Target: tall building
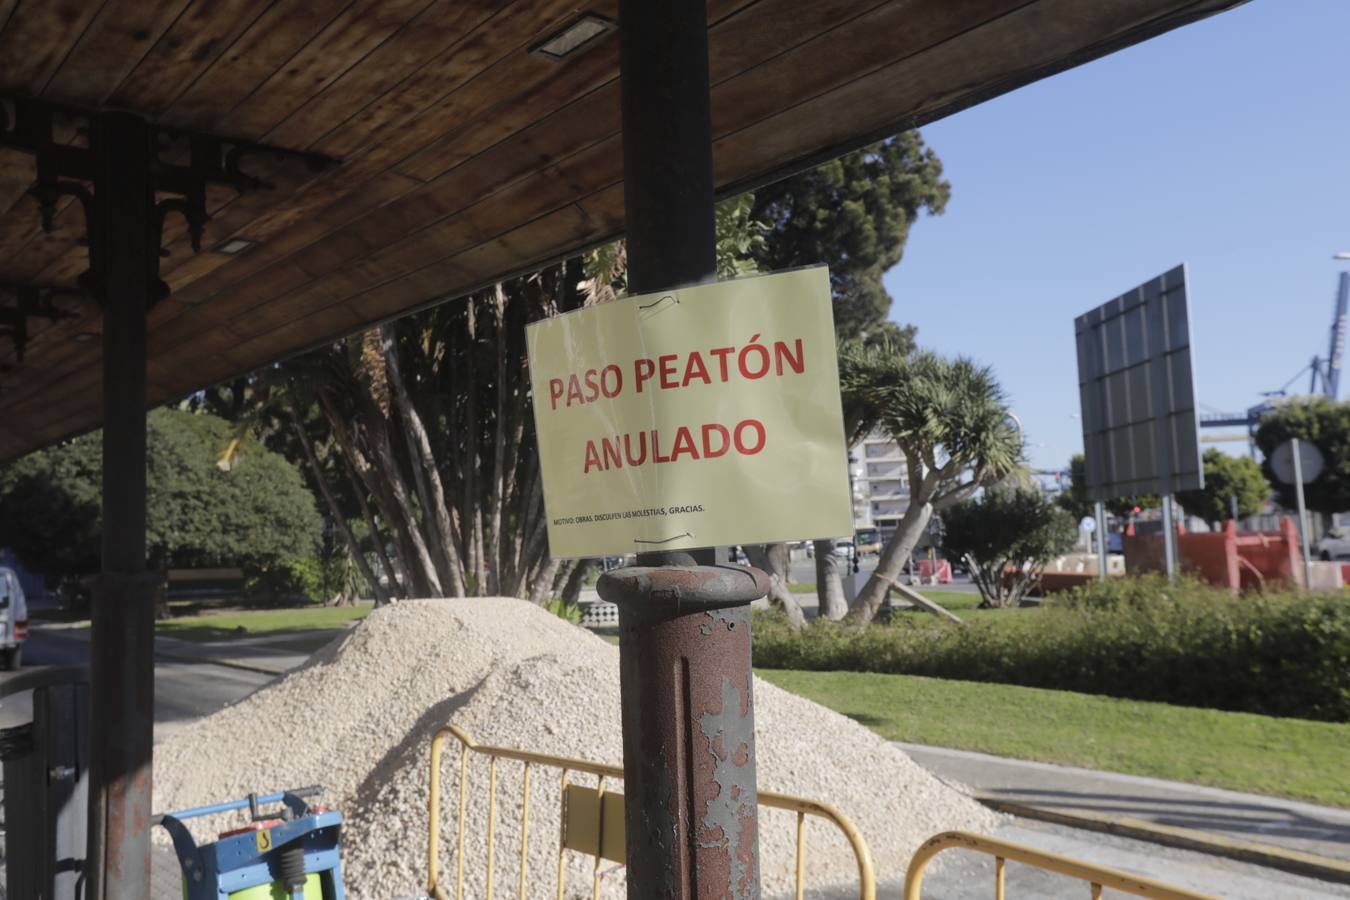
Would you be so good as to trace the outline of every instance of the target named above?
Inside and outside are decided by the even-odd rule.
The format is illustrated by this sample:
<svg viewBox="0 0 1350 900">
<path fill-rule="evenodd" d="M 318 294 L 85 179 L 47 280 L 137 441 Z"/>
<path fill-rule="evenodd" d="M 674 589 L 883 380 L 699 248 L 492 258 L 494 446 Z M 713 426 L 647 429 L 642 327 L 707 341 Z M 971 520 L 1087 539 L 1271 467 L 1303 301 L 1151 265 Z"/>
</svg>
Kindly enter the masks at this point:
<svg viewBox="0 0 1350 900">
<path fill-rule="evenodd" d="M 850 457 L 853 497 L 854 522 L 857 529 L 876 528 L 886 537 L 894 530 L 909 504 L 910 493 L 904 454 L 892 439 L 874 432 L 852 449 Z"/>
</svg>

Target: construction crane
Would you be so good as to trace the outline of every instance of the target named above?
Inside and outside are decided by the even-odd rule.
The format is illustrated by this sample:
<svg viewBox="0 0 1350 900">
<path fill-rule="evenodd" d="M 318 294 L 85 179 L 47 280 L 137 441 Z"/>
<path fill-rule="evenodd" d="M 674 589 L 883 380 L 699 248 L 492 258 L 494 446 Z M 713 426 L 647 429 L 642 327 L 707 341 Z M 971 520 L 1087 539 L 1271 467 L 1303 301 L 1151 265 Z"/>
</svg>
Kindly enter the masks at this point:
<svg viewBox="0 0 1350 900">
<path fill-rule="evenodd" d="M 1262 417 L 1276 406 L 1276 399 L 1287 396 L 1289 388 L 1304 375 L 1310 373 L 1309 395 L 1323 396 L 1333 401 L 1338 399 L 1340 376 L 1345 347 L 1350 306 L 1350 272 L 1340 273 L 1333 318 L 1330 328 L 1328 351 L 1326 357 L 1314 356 L 1308 366 L 1302 369 L 1277 390 L 1264 393 L 1265 401 L 1251 407 L 1244 413 L 1219 413 L 1200 416 L 1200 427 L 1211 428 L 1242 426 L 1246 428 L 1246 435 L 1217 435 L 1211 438 L 1201 438 L 1205 442 L 1246 439 L 1255 453 L 1255 433 Z"/>
</svg>

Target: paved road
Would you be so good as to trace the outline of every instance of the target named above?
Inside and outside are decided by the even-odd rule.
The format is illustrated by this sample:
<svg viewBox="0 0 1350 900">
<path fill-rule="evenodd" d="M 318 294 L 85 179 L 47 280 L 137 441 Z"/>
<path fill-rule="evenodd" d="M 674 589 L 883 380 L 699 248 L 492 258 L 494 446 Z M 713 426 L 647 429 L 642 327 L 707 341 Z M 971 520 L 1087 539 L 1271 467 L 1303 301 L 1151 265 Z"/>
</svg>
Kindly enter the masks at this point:
<svg viewBox="0 0 1350 900">
<path fill-rule="evenodd" d="M 1081 812 L 1138 819 L 1166 826 L 1210 832 L 1239 841 L 1263 843 L 1350 862 L 1350 811 L 1183 783 L 1041 763 L 1009 760 L 984 754 L 902 743 L 898 744 L 916 761 L 941 777 L 965 784 L 983 794 L 1067 813 Z"/>
<path fill-rule="evenodd" d="M 1325 882 L 1203 854 L 1068 828 L 1018 820 L 995 830 L 996 837 L 1151 878 L 1230 900 L 1325 900 L 1350 897 L 1350 886 Z M 946 851 L 954 864 L 940 869 L 924 881 L 923 900 L 988 900 L 993 896 L 994 868 L 992 860 L 974 854 Z M 1007 870 L 1007 893 L 1008 897 L 1085 900 L 1090 895 L 1087 885 L 1011 863 Z M 879 890 L 879 897 L 899 898 L 899 885 L 888 885 Z M 1115 899 L 1125 895 L 1106 890 L 1103 897 Z"/>
<path fill-rule="evenodd" d="M 272 675 L 200 662 L 186 662 L 159 658 L 155 666 L 156 704 L 155 717 L 157 738 L 164 736 L 183 723 L 213 712 L 246 696 L 272 680 Z M 24 669 L 41 665 L 82 665 L 88 662 L 88 644 L 84 641 L 35 630 L 24 649 Z M 32 717 L 27 695 L 0 702 L 0 727 Z M 0 673 L 0 681 L 9 676 Z"/>
</svg>

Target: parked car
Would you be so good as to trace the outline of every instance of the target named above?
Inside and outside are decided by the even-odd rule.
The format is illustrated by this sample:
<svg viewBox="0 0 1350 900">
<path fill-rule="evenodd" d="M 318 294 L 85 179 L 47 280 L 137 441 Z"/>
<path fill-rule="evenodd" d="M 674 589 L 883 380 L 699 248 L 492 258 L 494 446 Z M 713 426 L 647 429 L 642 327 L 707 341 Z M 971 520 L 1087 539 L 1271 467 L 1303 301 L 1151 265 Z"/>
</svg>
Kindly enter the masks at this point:
<svg viewBox="0 0 1350 900">
<path fill-rule="evenodd" d="M 28 624 L 28 614 L 25 596 L 16 573 L 9 568 L 0 568 L 0 668 L 7 670 L 17 669 L 21 664 L 22 647 L 27 638 Z"/>
<path fill-rule="evenodd" d="M 1313 548 L 1313 554 L 1323 561 L 1350 557 L 1350 528 L 1338 527 L 1330 530 L 1320 539 L 1316 542 Z"/>
<path fill-rule="evenodd" d="M 858 553 L 865 555 L 875 555 L 880 553 L 882 549 L 882 538 L 878 529 L 862 529 L 856 532 L 855 542 Z"/>
</svg>

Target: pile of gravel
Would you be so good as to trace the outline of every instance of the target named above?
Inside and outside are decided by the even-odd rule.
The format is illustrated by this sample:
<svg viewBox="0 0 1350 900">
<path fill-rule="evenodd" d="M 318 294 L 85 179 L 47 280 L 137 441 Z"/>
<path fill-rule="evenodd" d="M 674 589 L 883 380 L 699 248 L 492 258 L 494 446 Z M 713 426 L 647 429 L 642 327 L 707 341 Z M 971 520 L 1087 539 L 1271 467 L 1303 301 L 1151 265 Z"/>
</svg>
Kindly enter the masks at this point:
<svg viewBox="0 0 1350 900">
<path fill-rule="evenodd" d="M 353 900 L 378 900 L 421 893 L 425 881 L 429 744 L 436 729 L 453 722 L 481 743 L 619 763 L 621 750 L 617 648 L 523 600 L 481 599 L 402 602 L 373 613 L 362 625 L 316 654 L 307 665 L 228 709 L 188 725 L 156 747 L 155 810 L 174 810 L 265 791 L 317 783 L 345 816 L 344 875 Z M 754 694 L 760 788 L 831 802 L 850 817 L 866 837 L 881 877 L 895 879 L 921 840 L 946 829 L 990 830 L 998 819 L 955 788 L 938 781 L 881 738 L 843 716 L 757 679 Z M 536 769 L 532 776 L 528 847 L 529 897 L 555 897 L 560 783 L 556 770 Z M 496 817 L 496 892 L 503 897 L 516 895 L 521 845 L 521 764 L 499 763 Z M 471 755 L 465 858 L 465 897 L 485 897 L 488 765 Z M 766 897 L 789 893 L 795 864 L 795 816 L 767 810 L 761 814 L 761 870 Z M 807 878 L 812 887 L 849 883 L 855 872 L 852 853 L 837 831 L 808 819 Z M 442 883 L 455 884 L 459 749 L 451 742 L 442 772 Z M 569 852 L 569 894 L 590 895 L 591 860 Z M 622 869 L 602 863 L 604 894 L 622 895 Z M 218 818 L 198 824 L 199 840 L 239 820 Z M 573 783 L 594 784 L 590 776 L 572 775 Z"/>
</svg>

